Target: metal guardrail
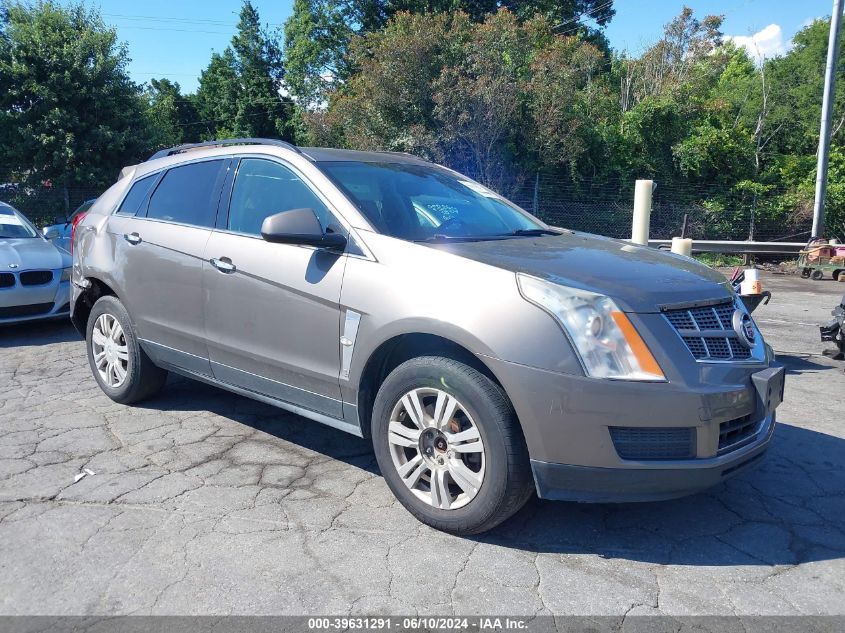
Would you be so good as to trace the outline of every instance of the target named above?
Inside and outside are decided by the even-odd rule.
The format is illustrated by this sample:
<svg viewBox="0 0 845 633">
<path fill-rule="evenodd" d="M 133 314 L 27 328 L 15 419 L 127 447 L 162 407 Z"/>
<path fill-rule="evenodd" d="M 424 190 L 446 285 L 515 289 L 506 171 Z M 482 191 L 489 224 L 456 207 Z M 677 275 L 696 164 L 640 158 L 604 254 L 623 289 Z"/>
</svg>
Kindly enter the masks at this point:
<svg viewBox="0 0 845 633">
<path fill-rule="evenodd" d="M 697 240 L 692 240 L 692 253 L 721 253 L 744 254 L 796 255 L 806 246 L 806 242 L 767 242 L 745 241 Z M 667 250 L 671 248 L 671 240 L 663 240 L 649 239 L 649 246 Z"/>
</svg>

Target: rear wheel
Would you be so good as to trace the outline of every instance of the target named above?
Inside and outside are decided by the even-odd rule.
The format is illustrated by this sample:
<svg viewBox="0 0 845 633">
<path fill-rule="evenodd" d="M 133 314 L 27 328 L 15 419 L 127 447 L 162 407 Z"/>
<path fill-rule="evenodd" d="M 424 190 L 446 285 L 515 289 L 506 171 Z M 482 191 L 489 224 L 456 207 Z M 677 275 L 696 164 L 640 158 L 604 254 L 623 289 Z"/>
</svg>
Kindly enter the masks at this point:
<svg viewBox="0 0 845 633">
<path fill-rule="evenodd" d="M 803 268 L 801 272 L 801 276 L 804 278 L 809 278 L 812 272 L 810 268 Z"/>
<path fill-rule="evenodd" d="M 817 281 L 823 279 L 824 275 L 823 271 L 818 269 L 814 269 L 816 270 L 813 270 L 811 275 L 812 279 Z"/>
<path fill-rule="evenodd" d="M 154 365 L 139 345 L 126 309 L 116 297 L 106 296 L 100 298 L 94 305 L 89 315 L 86 332 L 87 352 L 92 373 L 104 393 L 116 402 L 127 404 L 143 400 L 158 392 L 165 384 L 167 372 Z"/>
<path fill-rule="evenodd" d="M 832 274 L 832 278 L 837 281 L 839 281 L 840 276 L 843 271 L 844 270 L 834 270 Z"/>
<path fill-rule="evenodd" d="M 372 432 L 376 458 L 388 485 L 403 505 L 421 521 L 438 529 L 457 534 L 472 534 L 489 530 L 515 513 L 530 497 L 533 487 L 527 450 L 513 409 L 501 388 L 484 374 L 458 361 L 440 357 L 423 357 L 410 360 L 396 368 L 380 387 L 373 409 Z"/>
</svg>

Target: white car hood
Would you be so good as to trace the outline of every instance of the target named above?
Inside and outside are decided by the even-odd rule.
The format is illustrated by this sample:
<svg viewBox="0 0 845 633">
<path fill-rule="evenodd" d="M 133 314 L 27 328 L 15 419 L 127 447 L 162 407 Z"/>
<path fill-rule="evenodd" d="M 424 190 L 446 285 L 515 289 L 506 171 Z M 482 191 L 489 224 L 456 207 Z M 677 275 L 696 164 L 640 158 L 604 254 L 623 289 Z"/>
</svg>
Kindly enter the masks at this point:
<svg viewBox="0 0 845 633">
<path fill-rule="evenodd" d="M 20 272 L 28 270 L 41 269 L 55 270 L 71 266 L 72 262 L 71 256 L 51 243 L 39 237 L 32 238 L 0 238 L 0 272 Z"/>
</svg>

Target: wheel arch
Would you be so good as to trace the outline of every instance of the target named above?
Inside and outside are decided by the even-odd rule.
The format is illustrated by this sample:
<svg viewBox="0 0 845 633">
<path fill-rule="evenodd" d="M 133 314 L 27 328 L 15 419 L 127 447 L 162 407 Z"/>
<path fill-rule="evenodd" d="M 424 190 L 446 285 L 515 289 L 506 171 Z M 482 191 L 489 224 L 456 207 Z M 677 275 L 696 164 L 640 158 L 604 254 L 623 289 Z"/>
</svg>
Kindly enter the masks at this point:
<svg viewBox="0 0 845 633">
<path fill-rule="evenodd" d="M 384 341 L 372 351 L 364 364 L 358 383 L 357 396 L 358 415 L 362 433 L 366 437 L 370 436 L 372 406 L 379 388 L 390 372 L 407 360 L 423 356 L 441 356 L 462 362 L 482 373 L 502 388 L 503 392 L 507 395 L 501 382 L 488 365 L 484 363 L 483 358 L 463 345 L 449 338 L 436 334 L 424 332 L 409 332 L 395 335 Z"/>
<path fill-rule="evenodd" d="M 85 277 L 88 283 L 88 287 L 82 290 L 74 302 L 71 317 L 71 321 L 78 332 L 85 339 L 88 320 L 91 311 L 97 300 L 104 296 L 113 296 L 119 299 L 117 292 L 106 282 L 96 277 Z"/>
</svg>

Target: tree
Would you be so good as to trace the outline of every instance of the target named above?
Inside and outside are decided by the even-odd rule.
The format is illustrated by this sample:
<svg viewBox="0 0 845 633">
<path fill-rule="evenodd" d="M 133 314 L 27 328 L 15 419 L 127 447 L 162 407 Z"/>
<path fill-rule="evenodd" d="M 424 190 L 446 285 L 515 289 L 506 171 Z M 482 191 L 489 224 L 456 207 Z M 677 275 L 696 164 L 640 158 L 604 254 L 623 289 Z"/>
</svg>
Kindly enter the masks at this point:
<svg viewBox="0 0 845 633">
<path fill-rule="evenodd" d="M 196 98 L 197 107 L 200 120 L 196 127 L 200 127 L 199 134 L 204 138 L 208 139 L 237 136 L 233 124 L 236 116 L 239 93 L 239 80 L 236 68 L 235 56 L 232 48 L 227 48 L 222 54 L 214 53 L 208 67 L 201 73 Z"/>
<path fill-rule="evenodd" d="M 289 99 L 281 96 L 284 71 L 279 44 L 262 31 L 258 13 L 249 0 L 245 0 L 241 10 L 237 33 L 231 42 L 235 55 L 235 68 L 239 81 L 236 112 L 234 122 L 236 131 L 247 136 L 259 137 L 288 136 L 287 122 L 290 117 L 291 103 Z"/>
<path fill-rule="evenodd" d="M 538 169 L 576 163 L 585 146 L 578 138 L 590 114 L 590 96 L 595 90 L 595 76 L 604 59 L 599 49 L 575 37 L 557 36 L 550 21 L 541 17 L 521 23 L 513 13 L 504 9 L 475 24 L 466 13 L 396 14 L 383 30 L 353 39 L 350 51 L 351 62 L 357 70 L 343 87 L 331 94 L 326 113 L 311 113 L 304 118 L 314 138 L 331 139 L 354 148 L 406 151 L 423 155 L 465 172 L 499 191 L 512 191 Z"/>
<path fill-rule="evenodd" d="M 138 159 L 148 147 L 141 90 L 129 79 L 126 70 L 128 55 L 125 45 L 118 43 L 115 30 L 104 25 L 98 12 L 80 3 L 61 6 L 51 1 L 33 3 L 7 2 L 0 17 L 0 164 L 7 173 L 0 175 L 4 180 L 11 175 L 33 185 L 49 182 L 63 190 L 66 212 L 70 204 L 68 189 L 74 186 L 98 187 L 114 181 L 117 169 Z"/>
<path fill-rule="evenodd" d="M 301 105 L 312 108 L 322 104 L 327 93 L 337 81 L 344 79 L 348 76 L 348 65 L 344 56 L 351 30 L 344 18 L 344 14 L 338 0 L 295 0 L 291 17 L 284 24 L 284 49 L 286 72 L 286 85 L 291 94 L 296 96 Z"/>
<path fill-rule="evenodd" d="M 210 64 L 201 74 L 197 97 L 198 112 L 203 122 L 205 136 L 214 137 L 234 136 L 290 138 L 291 132 L 289 124 L 292 112 L 292 103 L 289 97 L 283 95 L 284 66 L 282 62 L 280 49 L 274 38 L 266 34 L 261 28 L 259 15 L 249 0 L 245 0 L 241 10 L 237 34 L 233 37 L 231 45 L 221 54 L 213 54 Z"/>
<path fill-rule="evenodd" d="M 612 0 L 334 0 L 295 0 L 292 13 L 285 25 L 284 55 L 288 66 L 287 84 L 292 93 L 302 105 L 312 108 L 324 104 L 328 90 L 347 79 L 356 68 L 347 54 L 353 38 L 384 30 L 392 18 L 402 13 L 429 15 L 458 12 L 475 22 L 482 22 L 502 8 L 507 9 L 521 23 L 539 15 L 564 34 L 578 34 L 601 41 L 600 31 L 612 18 L 615 13 Z"/>
<path fill-rule="evenodd" d="M 195 123 L 198 116 L 195 100 L 182 94 L 179 84 L 166 79 L 152 79 L 145 92 L 147 103 L 146 113 L 150 129 L 150 141 L 155 148 L 172 146 L 198 139 Z"/>
</svg>

